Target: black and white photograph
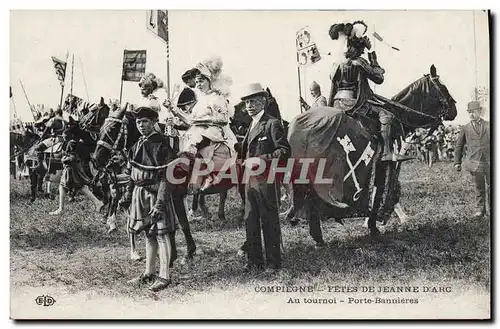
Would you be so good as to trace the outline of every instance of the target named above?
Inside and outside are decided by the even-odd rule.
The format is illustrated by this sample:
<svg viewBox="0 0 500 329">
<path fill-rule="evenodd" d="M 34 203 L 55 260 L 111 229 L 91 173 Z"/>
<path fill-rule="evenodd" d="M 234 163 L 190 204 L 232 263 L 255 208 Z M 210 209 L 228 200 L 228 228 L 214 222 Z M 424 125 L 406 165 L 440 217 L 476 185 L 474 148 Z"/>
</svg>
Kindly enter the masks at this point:
<svg viewBox="0 0 500 329">
<path fill-rule="evenodd" d="M 490 138 L 491 46 L 492 12 L 485 8 L 473 10 L 242 10 L 116 9 L 42 10 L 10 9 L 8 40 L 9 133 L 10 141 L 8 190 L 9 256 L 9 317 L 14 320 L 80 319 L 253 320 L 492 320 L 492 222 Z"/>
</svg>

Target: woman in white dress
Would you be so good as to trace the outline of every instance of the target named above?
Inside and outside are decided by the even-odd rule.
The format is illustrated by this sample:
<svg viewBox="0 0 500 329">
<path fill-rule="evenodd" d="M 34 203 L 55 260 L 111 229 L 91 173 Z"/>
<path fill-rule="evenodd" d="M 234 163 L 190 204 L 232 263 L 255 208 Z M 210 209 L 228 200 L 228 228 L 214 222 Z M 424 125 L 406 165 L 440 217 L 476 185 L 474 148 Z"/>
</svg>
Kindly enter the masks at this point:
<svg viewBox="0 0 500 329">
<path fill-rule="evenodd" d="M 198 63 L 196 67 L 199 71 L 195 79 L 196 84 L 195 89 L 197 102 L 192 109 L 191 115 L 173 107 L 172 112 L 190 127 L 185 134 L 180 153 L 192 159 L 199 153 L 205 159 L 217 161 L 222 160 L 221 157 L 236 159 L 236 153 L 234 147 L 237 142 L 236 137 L 229 127 L 230 118 L 234 113 L 230 109 L 227 98 L 229 95 L 229 87 L 232 82 L 230 78 L 226 77 L 221 74 L 222 62 L 219 57 Z M 224 152 L 221 146 L 226 146 L 228 151 Z"/>
</svg>

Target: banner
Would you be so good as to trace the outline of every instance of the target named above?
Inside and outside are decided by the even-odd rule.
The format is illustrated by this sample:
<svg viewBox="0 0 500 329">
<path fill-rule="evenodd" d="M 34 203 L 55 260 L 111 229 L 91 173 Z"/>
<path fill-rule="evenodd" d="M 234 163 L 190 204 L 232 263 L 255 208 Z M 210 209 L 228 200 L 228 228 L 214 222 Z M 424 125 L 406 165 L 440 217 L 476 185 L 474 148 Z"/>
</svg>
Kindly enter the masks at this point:
<svg viewBox="0 0 500 329">
<path fill-rule="evenodd" d="M 51 57 L 55 68 L 57 77 L 60 82 L 61 86 L 63 86 L 64 85 L 66 69 L 67 63 L 52 56 L 53 57 Z"/>
<path fill-rule="evenodd" d="M 123 70 L 122 79 L 124 81 L 133 81 L 138 82 L 145 73 L 146 65 L 146 50 L 124 50 Z"/>
<path fill-rule="evenodd" d="M 304 27 L 296 33 L 296 37 L 297 57 L 299 65 L 306 65 L 313 64 L 317 62 L 322 58 L 319 52 L 316 44 L 313 40 L 310 32 L 308 27 Z"/>
<path fill-rule="evenodd" d="M 147 18 L 147 29 L 154 33 L 168 44 L 169 43 L 168 26 L 168 10 L 149 10 Z"/>
<path fill-rule="evenodd" d="M 83 99 L 73 95 L 69 94 L 68 94 L 66 98 L 62 107 L 62 110 L 69 113 L 70 114 L 72 114 L 78 111 L 83 102 Z"/>
</svg>

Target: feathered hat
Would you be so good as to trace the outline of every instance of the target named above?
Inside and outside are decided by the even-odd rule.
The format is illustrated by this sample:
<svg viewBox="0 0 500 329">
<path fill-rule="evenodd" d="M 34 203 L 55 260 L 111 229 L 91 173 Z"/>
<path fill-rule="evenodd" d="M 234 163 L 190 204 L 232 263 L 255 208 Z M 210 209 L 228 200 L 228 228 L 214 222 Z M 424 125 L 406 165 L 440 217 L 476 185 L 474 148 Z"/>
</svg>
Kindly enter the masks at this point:
<svg viewBox="0 0 500 329">
<path fill-rule="evenodd" d="M 154 89 L 161 88 L 164 86 L 163 81 L 156 77 L 156 75 L 152 73 L 146 73 L 140 80 L 139 82 L 139 86 L 150 84 L 154 85 Z"/>
<path fill-rule="evenodd" d="M 198 69 L 197 75 L 201 75 L 205 77 L 209 80 L 211 84 L 211 88 L 222 95 L 228 97 L 230 93 L 229 89 L 232 84 L 232 79 L 229 77 L 222 74 L 223 63 L 221 57 L 215 56 L 200 62 L 195 65 L 195 69 Z"/>
<path fill-rule="evenodd" d="M 346 23 L 334 24 L 330 27 L 329 31 L 329 35 L 332 40 L 338 40 L 340 35 L 345 35 L 348 40 L 348 45 L 356 48 L 361 49 L 367 48 L 369 51 L 371 48 L 371 43 L 368 37 L 365 35 L 368 27 L 364 21 L 356 21 L 352 23 Z"/>
</svg>

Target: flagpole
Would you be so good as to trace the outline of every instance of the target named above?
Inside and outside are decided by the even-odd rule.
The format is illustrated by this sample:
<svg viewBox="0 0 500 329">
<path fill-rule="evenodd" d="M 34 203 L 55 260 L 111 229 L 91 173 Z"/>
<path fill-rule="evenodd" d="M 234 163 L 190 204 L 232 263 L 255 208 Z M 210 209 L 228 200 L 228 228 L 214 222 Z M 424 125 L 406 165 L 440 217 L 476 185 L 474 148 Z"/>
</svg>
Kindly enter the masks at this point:
<svg viewBox="0 0 500 329">
<path fill-rule="evenodd" d="M 122 60 L 122 65 L 121 82 L 120 93 L 119 102 L 121 108 L 122 99 L 123 85 L 124 66 L 123 61 L 125 60 Z M 124 57 L 125 59 L 125 55 L 126 49 L 124 49 Z"/>
<path fill-rule="evenodd" d="M 473 9 L 473 30 L 474 50 L 474 64 L 475 84 L 474 95 L 475 101 L 478 101 L 478 93 L 477 74 L 477 56 L 476 37 L 476 31 L 475 27 L 476 23 L 475 18 L 475 12 Z"/>
<path fill-rule="evenodd" d="M 27 102 L 29 106 L 31 112 L 34 118 L 35 119 L 36 119 L 34 113 L 33 114 L 33 109 L 30 103 L 26 92 L 22 83 L 21 79 L 19 79 L 20 84 L 22 88 L 24 94 Z"/>
<path fill-rule="evenodd" d="M 72 56 L 72 64 L 71 81 L 70 94 L 73 95 L 73 88 L 74 72 L 74 53 Z"/>
<path fill-rule="evenodd" d="M 81 65 L 83 81 L 84 81 L 84 84 L 87 97 L 87 101 L 89 101 L 90 98 L 89 95 L 87 86 L 85 76 L 84 74 L 83 63 L 80 56 L 79 55 L 79 60 Z"/>
</svg>

